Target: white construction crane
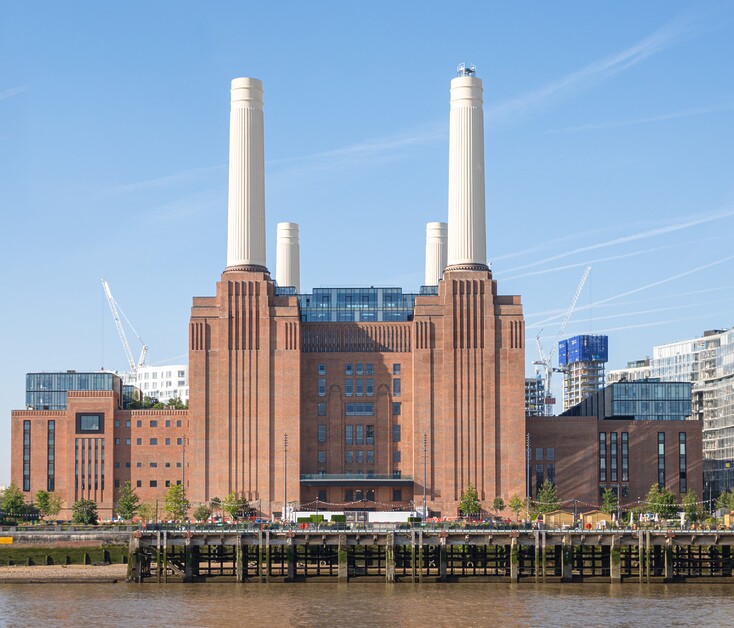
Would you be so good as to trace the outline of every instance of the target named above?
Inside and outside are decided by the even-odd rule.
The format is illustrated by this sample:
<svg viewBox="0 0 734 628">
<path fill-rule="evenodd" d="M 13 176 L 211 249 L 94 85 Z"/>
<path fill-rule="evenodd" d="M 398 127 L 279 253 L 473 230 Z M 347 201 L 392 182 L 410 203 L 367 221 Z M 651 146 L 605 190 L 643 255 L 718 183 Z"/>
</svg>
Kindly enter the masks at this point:
<svg viewBox="0 0 734 628">
<path fill-rule="evenodd" d="M 145 344 L 113 297 L 108 284 L 104 279 L 101 279 L 102 285 L 112 313 L 117 330 L 130 367 L 131 373 L 136 373 L 138 369 L 144 365 L 147 357 L 148 348 Z M 120 312 L 143 346 L 137 364 L 135 361 L 129 344 L 119 316 Z"/>
<path fill-rule="evenodd" d="M 542 366 L 545 371 L 545 382 L 544 415 L 548 416 L 552 414 L 555 399 L 552 395 L 552 376 L 553 372 L 560 372 L 560 369 L 553 367 L 553 359 L 554 353 L 565 331 L 567 325 L 573 312 L 591 269 L 589 265 L 585 270 L 579 283 L 569 308 L 557 334 L 556 340 L 549 354 L 546 354 L 540 341 L 541 330 L 536 337 L 536 342 L 538 350 L 541 359 L 532 363 L 536 366 L 536 374 Z"/>
</svg>

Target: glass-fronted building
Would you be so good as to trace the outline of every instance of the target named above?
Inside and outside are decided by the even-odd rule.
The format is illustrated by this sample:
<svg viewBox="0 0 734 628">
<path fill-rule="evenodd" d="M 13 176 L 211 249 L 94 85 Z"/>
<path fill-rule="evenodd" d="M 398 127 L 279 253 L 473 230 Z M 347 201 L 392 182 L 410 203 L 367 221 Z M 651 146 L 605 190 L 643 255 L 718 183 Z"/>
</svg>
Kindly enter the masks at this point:
<svg viewBox="0 0 734 628">
<path fill-rule="evenodd" d="M 58 411 L 65 410 L 67 406 L 67 391 L 116 391 L 122 400 L 122 381 L 117 375 L 107 372 L 82 372 L 68 371 L 55 373 L 27 373 L 26 378 L 26 408 L 34 410 L 51 410 Z"/>
<path fill-rule="evenodd" d="M 562 414 L 566 416 L 595 416 L 598 420 L 611 419 L 650 420 L 686 420 L 692 418 L 691 382 L 664 382 L 654 379 L 644 381 L 622 382 L 611 384 L 593 394 Z"/>
</svg>

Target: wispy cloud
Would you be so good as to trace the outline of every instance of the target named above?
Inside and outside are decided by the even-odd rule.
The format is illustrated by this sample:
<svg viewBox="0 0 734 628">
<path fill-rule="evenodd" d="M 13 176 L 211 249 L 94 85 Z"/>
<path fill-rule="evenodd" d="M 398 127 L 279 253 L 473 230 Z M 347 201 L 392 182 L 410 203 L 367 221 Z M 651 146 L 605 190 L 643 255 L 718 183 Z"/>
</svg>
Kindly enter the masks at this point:
<svg viewBox="0 0 734 628">
<path fill-rule="evenodd" d="M 670 47 L 679 41 L 691 32 L 691 21 L 680 19 L 667 24 L 652 34 L 631 46 L 621 51 L 596 61 L 538 89 L 490 108 L 494 119 L 511 114 L 523 113 L 540 107 L 563 96 L 580 91 L 592 83 L 606 79 L 632 68 L 652 56 Z"/>
<path fill-rule="evenodd" d="M 206 176 L 222 170 L 226 168 L 225 164 L 202 167 L 185 170 L 175 173 L 152 179 L 113 186 L 109 194 L 116 195 L 144 192 L 156 189 L 160 189 L 189 183 L 197 181 Z"/>
<path fill-rule="evenodd" d="M 604 123 L 582 125 L 550 130 L 545 133 L 550 134 L 619 128 L 636 125 L 677 119 L 696 116 L 725 111 L 729 111 L 734 110 L 734 101 L 729 101 L 723 103 L 686 109 L 684 110 L 629 120 Z"/>
<path fill-rule="evenodd" d="M 447 124 L 435 122 L 427 124 L 415 129 L 386 137 L 360 142 L 341 148 L 295 157 L 268 161 L 266 166 L 279 170 L 302 170 L 310 172 L 328 172 L 358 167 L 368 163 L 372 164 L 378 161 L 386 161 L 398 159 L 408 155 L 411 151 L 447 139 Z"/>
<path fill-rule="evenodd" d="M 540 260 L 519 266 L 505 271 L 509 273 L 536 267 L 561 259 L 582 253 L 642 240 L 685 230 L 704 224 L 721 220 L 734 216 L 734 207 L 722 211 L 698 215 L 684 221 L 670 223 L 662 226 L 644 230 L 631 234 L 566 251 Z"/>
<path fill-rule="evenodd" d="M 8 99 L 16 96 L 20 94 L 28 91 L 28 86 L 18 86 L 16 87 L 10 88 L 0 92 L 0 101 Z"/>
</svg>

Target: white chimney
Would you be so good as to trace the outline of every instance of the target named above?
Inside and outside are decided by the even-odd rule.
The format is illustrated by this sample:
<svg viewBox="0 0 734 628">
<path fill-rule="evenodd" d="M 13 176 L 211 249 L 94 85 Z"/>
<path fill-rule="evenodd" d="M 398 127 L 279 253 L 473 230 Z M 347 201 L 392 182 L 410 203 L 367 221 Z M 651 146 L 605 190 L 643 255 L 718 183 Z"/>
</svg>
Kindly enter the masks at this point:
<svg viewBox="0 0 734 628">
<path fill-rule="evenodd" d="M 475 69 L 462 64 L 459 68 L 458 76 L 451 81 L 450 127 L 449 148 L 448 243 L 448 267 L 476 270 L 486 270 L 485 186 L 482 81 L 475 76 Z"/>
<path fill-rule="evenodd" d="M 294 286 L 300 294 L 300 257 L 299 234 L 299 227 L 297 223 L 284 222 L 277 224 L 276 272 L 276 281 L 279 286 Z"/>
<path fill-rule="evenodd" d="M 426 250 L 425 285 L 430 286 L 438 285 L 440 279 L 446 266 L 447 256 L 447 239 L 448 227 L 447 223 L 441 222 L 429 222 L 426 227 Z"/>
<path fill-rule="evenodd" d="M 230 145 L 229 178 L 227 270 L 266 270 L 264 179 L 263 89 L 261 81 L 253 78 L 235 78 L 231 83 Z"/>
</svg>

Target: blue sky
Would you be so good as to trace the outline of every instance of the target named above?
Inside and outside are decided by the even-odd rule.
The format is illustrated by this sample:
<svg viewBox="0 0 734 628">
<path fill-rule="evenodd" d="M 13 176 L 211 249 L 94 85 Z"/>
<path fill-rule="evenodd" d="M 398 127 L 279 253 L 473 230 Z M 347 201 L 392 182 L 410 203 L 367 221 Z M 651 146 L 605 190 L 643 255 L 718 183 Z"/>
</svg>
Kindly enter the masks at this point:
<svg viewBox="0 0 734 628">
<path fill-rule="evenodd" d="M 537 332 L 549 350 L 586 265 L 593 266 L 567 333 L 608 333 L 611 369 L 649 354 L 652 346 L 734 323 L 734 252 L 730 244 L 734 215 L 734 3 L 658 2 L 508 2 L 234 3 L 4 3 L 0 25 L 0 171 L 3 355 L 0 365 L 0 485 L 9 482 L 10 409 L 23 407 L 26 371 L 122 369 L 127 365 L 99 282 L 102 276 L 149 347 L 151 363 L 185 361 L 191 296 L 212 294 L 225 264 L 229 81 L 241 75 L 261 78 L 265 89 L 266 194 L 269 267 L 274 271 L 275 224 L 286 220 L 300 223 L 302 288 L 342 285 L 396 285 L 415 291 L 423 278 L 425 222 L 446 219 L 449 83 L 459 62 L 475 63 L 485 91 L 488 252 L 502 294 L 522 294 L 528 327 L 527 362 L 531 373 Z"/>
</svg>

